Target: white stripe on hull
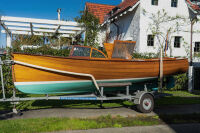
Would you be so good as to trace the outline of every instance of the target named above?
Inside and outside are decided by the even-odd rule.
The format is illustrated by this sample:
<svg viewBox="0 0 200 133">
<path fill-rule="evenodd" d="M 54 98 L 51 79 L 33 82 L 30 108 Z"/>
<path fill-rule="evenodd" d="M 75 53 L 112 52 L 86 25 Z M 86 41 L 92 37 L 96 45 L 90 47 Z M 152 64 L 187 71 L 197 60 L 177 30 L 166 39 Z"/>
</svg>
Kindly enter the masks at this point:
<svg viewBox="0 0 200 133">
<path fill-rule="evenodd" d="M 14 82 L 15 85 L 29 85 L 44 84 L 50 84 L 65 83 L 78 83 L 83 82 L 81 83 L 86 82 L 93 82 L 90 80 L 73 80 L 71 81 L 50 81 L 36 82 Z M 127 81 L 128 79 L 128 81 L 132 80 L 130 81 L 138 80 L 142 80 L 149 79 L 147 80 L 158 78 L 156 77 L 147 77 L 143 78 L 135 78 L 121 79 L 113 79 L 101 80 L 97 80 L 97 82 L 112 82 L 116 81 L 114 82 L 121 81 Z"/>
</svg>

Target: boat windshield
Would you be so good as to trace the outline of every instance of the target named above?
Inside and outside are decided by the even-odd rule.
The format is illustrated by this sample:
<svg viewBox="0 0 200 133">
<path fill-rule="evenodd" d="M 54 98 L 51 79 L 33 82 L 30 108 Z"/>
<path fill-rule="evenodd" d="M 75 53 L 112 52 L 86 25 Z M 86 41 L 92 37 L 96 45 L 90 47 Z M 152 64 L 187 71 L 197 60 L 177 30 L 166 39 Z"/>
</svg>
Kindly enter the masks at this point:
<svg viewBox="0 0 200 133">
<path fill-rule="evenodd" d="M 72 56 L 79 56 L 86 57 L 90 57 L 90 54 L 91 48 L 87 47 L 84 47 L 74 46 L 73 52 Z"/>
<path fill-rule="evenodd" d="M 70 55 L 71 57 L 75 57 L 82 58 L 82 57 L 87 58 L 106 58 L 105 54 L 104 53 L 100 51 L 95 48 L 93 48 L 86 46 L 82 46 L 74 45 L 72 48 Z"/>
<path fill-rule="evenodd" d="M 132 41 L 122 41 L 116 40 L 114 43 L 114 47 L 112 55 L 112 58 L 116 58 L 127 59 L 132 59 L 132 55 L 135 47 L 136 42 Z"/>
<path fill-rule="evenodd" d="M 91 57 L 94 58 L 105 58 L 105 56 L 101 53 L 98 51 L 94 49 L 92 51 Z"/>
</svg>

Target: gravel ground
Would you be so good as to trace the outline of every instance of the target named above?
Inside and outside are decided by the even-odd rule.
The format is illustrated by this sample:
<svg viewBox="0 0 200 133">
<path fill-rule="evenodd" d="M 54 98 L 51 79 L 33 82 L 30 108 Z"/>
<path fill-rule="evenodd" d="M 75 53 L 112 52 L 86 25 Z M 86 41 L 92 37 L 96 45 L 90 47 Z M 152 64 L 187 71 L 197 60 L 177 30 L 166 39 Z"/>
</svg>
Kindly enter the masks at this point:
<svg viewBox="0 0 200 133">
<path fill-rule="evenodd" d="M 34 118 L 54 117 L 58 117 L 83 118 L 89 117 L 90 118 L 96 117 L 104 115 L 109 115 L 114 116 L 118 115 L 126 117 L 128 116 L 132 116 L 132 117 L 140 115 L 146 115 L 150 116 L 160 114 L 185 114 L 200 113 L 200 104 L 194 104 L 192 105 L 182 105 L 164 106 L 156 108 L 155 108 L 154 112 L 148 114 L 144 114 L 137 112 L 135 107 L 133 108 L 123 108 L 125 107 L 116 108 L 96 109 L 78 109 L 62 108 L 44 109 L 36 110 L 20 111 L 22 112 L 18 115 L 16 115 L 11 112 L 0 111 L 0 120 L 7 119 L 15 119 Z"/>
</svg>

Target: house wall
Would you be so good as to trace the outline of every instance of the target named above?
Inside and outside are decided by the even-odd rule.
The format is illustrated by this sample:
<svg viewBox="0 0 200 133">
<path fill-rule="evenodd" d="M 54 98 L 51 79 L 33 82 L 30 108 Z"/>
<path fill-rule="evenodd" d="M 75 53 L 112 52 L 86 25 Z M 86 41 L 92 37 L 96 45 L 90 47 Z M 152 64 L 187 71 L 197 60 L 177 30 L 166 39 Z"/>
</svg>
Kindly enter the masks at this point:
<svg viewBox="0 0 200 133">
<path fill-rule="evenodd" d="M 176 15 L 181 16 L 187 18 L 190 16 L 190 12 L 185 1 L 186 0 L 178 0 L 178 6 L 176 7 L 171 7 L 171 0 L 159 0 L 158 6 L 155 6 L 151 4 L 151 0 L 140 0 L 140 5 L 132 11 L 126 12 L 128 13 L 122 16 L 118 16 L 118 18 L 115 22 L 119 27 L 119 39 L 122 40 L 129 40 L 136 41 L 136 51 L 140 53 L 158 53 L 160 48 L 160 45 L 155 37 L 154 42 L 154 46 L 147 46 L 147 36 L 153 32 L 150 29 L 150 23 L 152 23 L 152 19 L 150 18 L 151 14 L 157 14 L 158 11 L 162 11 L 164 9 L 168 16 L 173 16 L 175 17 Z M 169 42 L 169 50 L 167 51 L 167 55 L 170 56 L 189 56 L 190 47 L 190 23 L 189 19 L 187 24 L 185 21 L 184 25 L 180 27 L 179 31 L 169 34 L 168 38 Z M 112 43 L 115 40 L 117 39 L 117 30 L 116 26 L 112 23 L 108 25 L 108 29 L 110 30 L 110 41 L 108 41 Z M 171 27 L 175 28 L 176 22 L 174 21 L 172 22 L 168 22 L 163 24 L 161 30 L 165 35 L 164 36 L 166 39 L 167 30 Z M 180 48 L 175 48 L 174 45 L 174 40 L 175 36 L 181 36 L 182 38 L 181 40 L 181 44 Z M 193 49 L 194 51 L 195 42 L 200 42 L 200 33 L 194 33 L 193 36 Z M 200 31 L 200 23 L 196 23 L 195 22 L 193 30 L 199 29 Z M 163 47 L 165 44 L 165 40 L 163 37 L 161 40 Z M 144 11 L 145 9 L 146 13 L 144 14 L 143 10 Z"/>
<path fill-rule="evenodd" d="M 106 26 L 102 27 L 101 27 L 100 31 L 98 33 L 96 42 L 98 43 L 100 47 L 101 47 L 105 46 L 102 44 L 105 42 L 106 38 L 106 34 L 107 30 Z"/>
<path fill-rule="evenodd" d="M 171 7 L 171 0 L 159 0 L 158 6 L 151 5 L 151 0 L 140 0 L 140 4 L 141 8 L 140 16 L 140 42 L 138 51 L 142 53 L 148 52 L 152 52 L 155 53 L 159 51 L 159 46 L 160 46 L 156 38 L 155 41 L 154 47 L 151 46 L 147 46 L 147 38 L 148 34 L 152 34 L 151 30 L 149 30 L 151 26 L 150 27 L 150 23 L 152 23 L 152 19 L 151 19 L 149 14 L 156 14 L 160 9 L 160 11 L 164 9 L 167 13 L 168 16 L 173 16 L 175 17 L 176 15 L 181 16 L 188 18 L 189 18 L 189 10 L 186 3 L 185 4 L 185 0 L 178 0 L 178 7 Z M 181 27 L 180 31 L 173 33 L 169 35 L 170 44 L 170 48 L 167 52 L 168 55 L 175 56 L 188 56 L 189 47 L 190 41 L 190 24 L 185 22 L 184 26 Z M 174 20 L 173 22 L 169 22 L 162 25 L 162 32 L 167 33 L 167 29 L 169 29 L 169 27 L 173 27 L 177 24 Z M 174 36 L 182 36 L 183 38 L 181 41 L 181 47 L 179 48 L 175 48 L 174 45 Z M 194 33 L 193 38 L 193 46 L 196 41 L 200 41 L 200 34 L 198 33 Z M 200 23 L 194 25 L 194 29 L 200 29 Z M 147 13 L 144 15 L 143 11 L 144 9 Z M 164 41 L 164 39 L 161 40 Z"/>
<path fill-rule="evenodd" d="M 120 26 L 119 27 L 119 34 L 118 39 L 121 40 L 125 40 L 136 41 L 136 49 L 138 49 L 140 40 L 139 39 L 139 34 L 140 28 L 139 30 L 140 20 L 140 8 L 138 5 L 135 10 L 131 11 L 126 14 L 122 16 L 119 16 L 117 20 L 115 20 L 113 24 L 112 22 L 109 26 L 110 33 L 110 37 L 109 42 L 113 43 L 117 38 L 117 29 L 116 25 Z"/>
</svg>

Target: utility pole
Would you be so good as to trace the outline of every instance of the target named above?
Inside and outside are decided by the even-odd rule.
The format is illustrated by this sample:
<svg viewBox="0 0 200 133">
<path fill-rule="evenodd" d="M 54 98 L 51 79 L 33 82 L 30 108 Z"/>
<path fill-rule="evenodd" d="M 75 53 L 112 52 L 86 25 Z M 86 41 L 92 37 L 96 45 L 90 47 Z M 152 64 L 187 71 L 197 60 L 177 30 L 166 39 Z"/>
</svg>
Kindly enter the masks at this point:
<svg viewBox="0 0 200 133">
<path fill-rule="evenodd" d="M 61 8 L 58 8 L 57 11 L 58 15 L 58 19 L 60 22 L 60 18 Z M 60 39 L 60 34 L 59 37 L 59 41 L 58 39 L 59 43 L 59 48 L 60 50 L 61 46 L 60 42 L 61 44 Z M 58 26 L 59 26 L 59 25 L 58 24 Z"/>
<path fill-rule="evenodd" d="M 58 20 L 60 20 L 60 18 L 61 8 L 58 8 L 57 10 L 58 16 Z"/>
</svg>

